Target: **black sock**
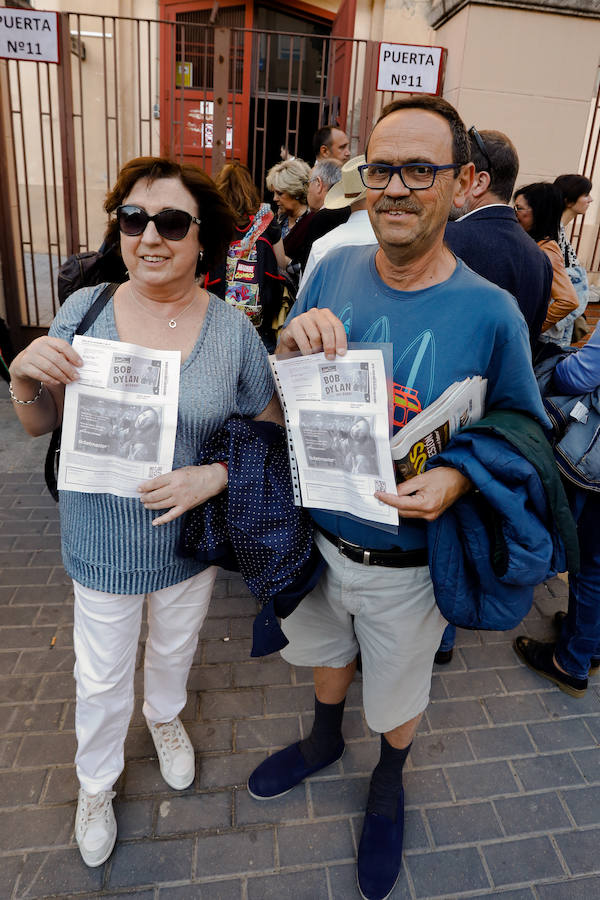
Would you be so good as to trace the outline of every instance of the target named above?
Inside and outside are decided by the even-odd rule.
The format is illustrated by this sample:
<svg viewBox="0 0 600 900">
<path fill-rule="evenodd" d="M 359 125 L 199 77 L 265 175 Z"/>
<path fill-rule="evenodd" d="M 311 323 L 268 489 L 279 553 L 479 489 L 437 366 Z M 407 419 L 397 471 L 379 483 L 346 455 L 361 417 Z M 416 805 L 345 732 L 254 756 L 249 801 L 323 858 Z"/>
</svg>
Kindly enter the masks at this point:
<svg viewBox="0 0 600 900">
<path fill-rule="evenodd" d="M 392 822 L 396 820 L 398 800 L 402 789 L 402 770 L 411 746 L 402 749 L 398 749 L 391 746 L 383 734 L 381 734 L 381 749 L 380 760 L 373 772 L 371 780 L 367 806 L 367 813 L 376 813 L 387 816 Z"/>
<path fill-rule="evenodd" d="M 329 704 L 321 703 L 315 695 L 315 716 L 311 733 L 307 738 L 300 741 L 300 749 L 303 756 L 308 765 L 315 765 L 331 756 L 342 739 L 341 727 L 345 703 L 345 699 L 337 704 Z"/>
</svg>

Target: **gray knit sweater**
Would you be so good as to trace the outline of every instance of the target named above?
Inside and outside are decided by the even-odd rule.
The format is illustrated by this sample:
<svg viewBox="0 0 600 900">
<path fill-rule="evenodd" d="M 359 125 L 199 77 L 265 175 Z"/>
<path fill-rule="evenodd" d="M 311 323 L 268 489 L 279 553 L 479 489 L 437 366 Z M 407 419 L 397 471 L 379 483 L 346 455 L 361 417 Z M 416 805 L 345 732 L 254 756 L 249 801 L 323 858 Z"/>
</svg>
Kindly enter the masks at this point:
<svg viewBox="0 0 600 900">
<path fill-rule="evenodd" d="M 177 558 L 176 552 L 182 525 L 182 517 L 153 529 L 151 522 L 160 512 L 144 509 L 139 499 L 123 498 L 107 493 L 84 493 L 61 491 L 60 508 L 63 562 L 69 575 L 84 586 L 109 593 L 122 594 L 146 593 L 179 583 L 207 567 L 193 560 Z M 181 367 L 178 418 L 173 468 L 196 464 L 202 444 L 234 413 L 254 417 L 264 409 L 271 398 L 274 389 L 265 351 L 252 325 L 244 314 L 210 294 L 209 307 L 196 345 Z M 61 307 L 50 329 L 50 335 L 71 341 L 78 325 L 104 285 L 78 290 Z M 87 333 L 91 337 L 118 340 L 112 298 Z"/>
</svg>

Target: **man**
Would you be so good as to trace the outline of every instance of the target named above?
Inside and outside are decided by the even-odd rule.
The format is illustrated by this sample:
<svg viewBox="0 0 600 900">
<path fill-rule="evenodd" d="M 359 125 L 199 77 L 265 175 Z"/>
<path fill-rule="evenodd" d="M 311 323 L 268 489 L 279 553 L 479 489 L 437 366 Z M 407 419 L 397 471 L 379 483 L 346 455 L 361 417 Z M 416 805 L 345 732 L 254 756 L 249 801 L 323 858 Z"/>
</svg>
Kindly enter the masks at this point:
<svg viewBox="0 0 600 900">
<path fill-rule="evenodd" d="M 326 195 L 324 205 L 327 210 L 347 209 L 350 213 L 348 220 L 334 228 L 313 243 L 299 286 L 299 297 L 314 267 L 329 251 L 338 247 L 376 243 L 377 239 L 370 221 L 366 206 L 367 189 L 363 185 L 358 169 L 366 161 L 363 154 L 348 161 L 341 169 L 341 181 L 334 185 Z"/>
<path fill-rule="evenodd" d="M 508 291 L 515 297 L 529 328 L 532 347 L 539 336 L 549 303 L 552 278 L 552 267 L 549 259 L 518 223 L 514 210 L 509 206 L 519 168 L 519 161 L 515 147 L 507 136 L 501 132 L 488 130 L 479 133 L 473 126 L 469 131 L 470 143 L 470 158 L 475 167 L 475 177 L 464 204 L 446 228 L 445 239 L 451 250 L 476 272 Z"/>
<path fill-rule="evenodd" d="M 446 228 L 445 241 L 452 251 L 476 272 L 509 292 L 515 297 L 528 326 L 532 349 L 538 339 L 550 299 L 552 280 L 552 266 L 548 258 L 518 222 L 514 210 L 509 206 L 519 168 L 519 161 L 516 148 L 503 132 L 488 130 L 480 132 L 473 126 L 469 131 L 470 145 L 470 158 L 475 167 L 475 176 L 462 209 L 451 209 L 451 219 Z M 447 664 L 452 660 L 456 629 L 450 624 L 445 631 L 435 659 L 436 664 Z"/>
<path fill-rule="evenodd" d="M 544 413 L 530 361 L 527 328 L 511 297 L 464 266 L 444 245 L 444 230 L 452 203 L 461 208 L 474 177 L 465 128 L 455 109 L 439 97 L 407 97 L 386 107 L 372 132 L 366 148 L 366 169 L 359 170 L 367 191 L 367 208 L 379 245 L 335 249 L 318 263 L 280 338 L 279 351 L 324 352 L 328 359 L 345 353 L 348 341 L 390 341 L 394 350 L 394 420 L 397 427 L 434 400 L 454 381 L 478 374 L 488 379 L 487 407 L 516 408 L 544 421 Z M 362 656 L 364 709 L 368 726 L 381 734 L 381 757 L 372 775 L 358 856 L 358 882 L 362 898 L 381 900 L 390 894 L 400 871 L 403 830 L 402 768 L 428 698 L 434 654 L 446 622 L 436 606 L 427 561 L 425 520 L 434 520 L 471 487 L 460 471 L 443 465 L 399 485 L 396 494 L 375 493 L 376 498 L 399 509 L 401 524 L 396 534 L 334 513 L 313 510 L 317 544 L 328 565 L 317 587 L 282 624 L 289 643 L 281 654 L 292 664 L 314 666 L 316 716 L 310 736 L 266 759 L 251 775 L 247 786 L 252 795 L 263 800 L 284 794 L 308 776 L 339 760 L 345 750 L 341 727 L 346 692 L 355 675 L 357 652 Z"/>
<path fill-rule="evenodd" d="M 339 182 L 341 178 L 341 162 L 335 158 L 322 161 L 318 161 L 311 170 L 307 195 L 307 203 L 313 215 L 309 222 L 305 240 L 296 257 L 301 269 L 304 270 L 314 241 L 318 239 L 347 220 L 350 213 L 350 209 L 331 210 L 323 206 L 325 198 L 331 187 Z"/>
<path fill-rule="evenodd" d="M 313 148 L 316 162 L 332 159 L 336 159 L 342 164 L 346 162 L 350 157 L 350 144 L 349 139 L 346 133 L 334 125 L 327 125 L 319 129 L 313 136 Z"/>
<path fill-rule="evenodd" d="M 341 180 L 341 164 L 339 160 L 335 159 L 317 161 L 310 172 L 309 184 L 307 194 L 307 202 L 311 211 L 316 212 L 322 209 L 327 194 L 331 187 Z"/>
</svg>

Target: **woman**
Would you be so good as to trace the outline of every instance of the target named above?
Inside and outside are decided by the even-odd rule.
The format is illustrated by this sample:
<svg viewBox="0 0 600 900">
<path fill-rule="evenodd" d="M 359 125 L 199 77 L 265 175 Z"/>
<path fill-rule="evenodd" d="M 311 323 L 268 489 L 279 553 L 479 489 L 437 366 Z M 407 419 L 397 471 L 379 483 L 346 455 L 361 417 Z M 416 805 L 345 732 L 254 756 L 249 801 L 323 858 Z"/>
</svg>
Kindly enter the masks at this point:
<svg viewBox="0 0 600 900">
<path fill-rule="evenodd" d="M 282 277 L 277 269 L 285 269 L 286 263 L 280 226 L 274 220 L 273 212 L 268 204 L 262 203 L 249 171 L 245 165 L 234 162 L 225 165 L 218 175 L 215 182 L 222 195 L 229 204 L 235 215 L 235 228 L 232 242 L 229 246 L 226 263 L 207 276 L 206 286 L 210 286 L 214 293 L 245 312 L 257 329 L 268 350 L 272 352 L 274 348 L 273 319 L 277 317 L 281 305 Z"/>
<path fill-rule="evenodd" d="M 569 575 L 569 601 L 567 615 L 559 611 L 553 619 L 561 630 L 556 643 L 543 643 L 520 635 L 515 642 L 516 652 L 528 666 L 572 696 L 579 697 L 584 695 L 588 685 L 588 675 L 596 673 L 600 668 L 600 532 L 598 525 L 600 518 L 600 494 L 598 488 L 600 477 L 599 456 L 593 452 L 593 445 L 597 437 L 600 416 L 596 409 L 597 399 L 591 403 L 587 402 L 591 428 L 581 432 L 583 439 L 576 458 L 563 460 L 567 465 L 575 463 L 578 469 L 585 460 L 586 480 L 564 479 L 572 513 L 576 521 L 581 556 L 579 573 Z M 566 396 L 596 392 L 596 399 L 600 385 L 600 324 L 583 348 L 567 356 L 559 362 L 554 371 L 552 388 L 555 394 Z M 589 430 L 593 432 L 591 445 L 589 441 Z"/>
<path fill-rule="evenodd" d="M 210 178 L 194 166 L 178 164 L 162 158 L 143 157 L 126 163 L 104 205 L 107 213 L 115 213 L 120 233 L 120 250 L 129 274 L 86 334 L 181 353 L 179 404 L 173 471 L 138 485 L 139 500 L 107 494 L 61 491 L 60 504 L 63 562 L 74 583 L 75 615 L 77 772 L 80 784 L 75 833 L 85 863 L 100 866 L 112 852 L 116 837 L 112 787 L 123 768 L 123 746 L 133 705 L 133 679 L 143 602 L 147 596 L 149 632 L 145 652 L 145 700 L 143 709 L 157 752 L 163 777 L 172 788 L 185 789 L 195 778 L 194 750 L 178 716 L 186 701 L 187 678 L 216 575 L 216 569 L 176 555 L 183 514 L 226 489 L 228 475 L 226 464 L 195 466 L 202 444 L 234 413 L 280 421 L 265 352 L 248 319 L 199 287 L 195 277 L 221 261 L 232 236 L 232 215 Z M 103 285 L 76 291 L 61 308 L 46 337 L 37 338 L 11 364 L 11 395 L 17 415 L 30 435 L 51 432 L 62 420 L 65 385 L 77 380 L 81 359 L 71 346 L 72 336 Z"/>
<path fill-rule="evenodd" d="M 590 194 L 592 187 L 592 182 L 587 177 L 575 174 L 560 175 L 555 179 L 554 184 L 560 191 L 563 201 L 563 211 L 561 217 L 561 223 L 559 231 L 559 245 L 568 257 L 568 265 L 576 264 L 577 260 L 575 252 L 566 238 L 565 228 L 574 220 L 577 215 L 585 215 L 589 206 L 594 201 Z"/>
<path fill-rule="evenodd" d="M 302 160 L 294 158 L 285 160 L 273 166 L 267 174 L 266 180 L 267 188 L 273 192 L 275 202 L 278 208 L 281 232 L 284 243 L 290 231 L 310 213 L 307 202 L 307 194 L 310 175 L 310 167 Z"/>
<path fill-rule="evenodd" d="M 552 326 L 553 340 L 564 348 L 571 344 L 575 320 L 584 314 L 589 298 L 589 287 L 586 270 L 580 263 L 574 250 L 567 238 L 565 228 L 579 215 L 585 215 L 589 206 L 593 202 L 590 193 L 592 189 L 592 182 L 584 176 L 573 174 L 565 174 L 555 179 L 554 184 L 561 193 L 563 201 L 563 210 L 558 241 L 565 267 L 579 299 L 578 308 L 567 316 L 558 326 Z"/>
<path fill-rule="evenodd" d="M 551 290 L 551 299 L 542 328 L 541 341 L 551 341 L 552 337 L 545 334 L 551 327 L 561 321 L 578 307 L 579 301 L 576 293 L 567 274 L 558 242 L 558 233 L 563 206 L 560 192 L 552 184 L 540 182 L 528 185 L 515 192 L 514 199 L 514 207 L 518 220 L 522 226 L 538 244 L 551 261 L 553 269 L 553 278 Z"/>
<path fill-rule="evenodd" d="M 308 238 L 309 225 L 315 213 L 310 211 L 307 201 L 307 195 L 310 177 L 310 167 L 302 160 L 295 158 L 278 163 L 269 170 L 266 179 L 267 188 L 273 192 L 274 200 L 278 207 L 281 230 L 286 258 L 287 269 L 297 289 L 300 276 L 300 258 L 307 258 L 303 253 L 304 245 Z"/>
</svg>

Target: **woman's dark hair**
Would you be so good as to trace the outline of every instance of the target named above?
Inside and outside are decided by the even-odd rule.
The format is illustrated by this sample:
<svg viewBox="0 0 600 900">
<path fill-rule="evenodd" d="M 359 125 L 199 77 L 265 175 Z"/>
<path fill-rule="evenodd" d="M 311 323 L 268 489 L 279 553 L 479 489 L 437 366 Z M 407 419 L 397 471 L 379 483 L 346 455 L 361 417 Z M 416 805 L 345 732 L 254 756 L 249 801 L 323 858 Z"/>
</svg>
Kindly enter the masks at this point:
<svg viewBox="0 0 600 900">
<path fill-rule="evenodd" d="M 545 182 L 538 182 L 518 188 L 514 195 L 515 200 L 520 196 L 524 196 L 532 211 L 533 221 L 532 226 L 528 233 L 537 242 L 544 240 L 558 240 L 560 221 L 563 211 L 563 203 L 562 196 L 558 188 L 553 184 Z"/>
<path fill-rule="evenodd" d="M 184 186 L 193 196 L 198 206 L 198 217 L 202 220 L 199 229 L 199 241 L 204 249 L 202 260 L 197 260 L 196 275 L 215 269 L 224 259 L 233 235 L 235 223 L 232 211 L 212 180 L 203 170 L 193 164 L 180 164 L 165 157 L 138 157 L 127 162 L 120 171 L 116 183 L 106 198 L 104 206 L 107 213 L 112 213 L 121 205 L 139 180 L 146 178 L 150 181 L 166 178 L 178 178 Z M 109 233 L 114 233 L 109 225 Z"/>
<path fill-rule="evenodd" d="M 225 165 L 216 177 L 215 184 L 232 209 L 235 214 L 237 225 L 244 228 L 248 223 L 249 217 L 257 212 L 261 202 L 259 192 L 253 181 L 249 170 L 243 163 L 233 162 Z"/>
<path fill-rule="evenodd" d="M 590 179 L 584 176 L 576 174 L 564 174 L 556 178 L 554 183 L 562 193 L 565 209 L 568 203 L 576 203 L 581 196 L 589 194 L 592 189 L 592 183 Z"/>
</svg>

